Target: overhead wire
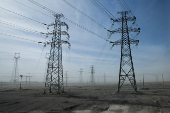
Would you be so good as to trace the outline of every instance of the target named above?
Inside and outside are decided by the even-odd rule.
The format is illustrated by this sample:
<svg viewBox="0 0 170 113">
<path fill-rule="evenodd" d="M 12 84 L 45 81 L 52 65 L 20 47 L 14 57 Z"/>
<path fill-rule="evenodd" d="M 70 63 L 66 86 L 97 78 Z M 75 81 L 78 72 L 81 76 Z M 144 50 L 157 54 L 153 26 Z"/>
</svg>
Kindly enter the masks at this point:
<svg viewBox="0 0 170 113">
<path fill-rule="evenodd" d="M 34 42 L 38 43 L 38 41 L 36 41 L 24 38 L 12 35 L 3 33 L 0 33 L 0 34 L 12 37 L 24 40 Z M 1 36 L 1 38 L 2 38 L 2 37 Z"/>
<path fill-rule="evenodd" d="M 107 16 L 110 18 L 110 15 L 106 12 L 108 11 L 106 11 L 99 5 L 98 4 L 95 0 L 91 0 L 92 3 L 100 10 Z"/>
<path fill-rule="evenodd" d="M 42 14 L 52 18 L 55 18 L 51 16 L 44 13 L 33 8 L 18 1 L 19 0 L 13 0 L 18 3 L 31 9 Z"/>
<path fill-rule="evenodd" d="M 34 3 L 42 8 L 47 10 L 52 13 L 55 13 L 53 11 L 48 9 L 40 4 L 37 4 L 39 3 L 32 1 L 34 0 L 28 0 Z M 83 27 L 79 26 L 79 27 L 84 28 L 82 29 L 89 31 L 87 32 L 91 32 L 91 33 L 100 37 L 100 36 L 91 31 L 90 31 L 87 29 Z M 65 19 L 76 25 L 78 25 L 67 18 L 63 18 Z M 30 8 L 38 12 L 40 12 L 30 7 L 28 8 Z M 22 5 L 26 6 L 26 5 L 22 3 Z M 102 36 L 101 38 L 103 38 Z M 15 0 L 15 1 L 16 1 L 17 0 Z M 42 12 L 42 14 L 43 14 L 43 13 Z"/>
<path fill-rule="evenodd" d="M 89 19 L 103 28 L 106 29 L 104 26 L 99 23 L 94 19 L 85 13 L 74 6 L 66 0 L 62 0 L 63 2 L 67 4 L 67 5 L 71 7 L 83 15 Z"/>
<path fill-rule="evenodd" d="M 106 40 L 104 41 L 109 41 L 107 39 L 92 31 L 86 28 L 81 25 L 77 24 L 77 23 L 71 20 L 66 17 L 63 17 L 63 19 L 81 28 L 96 36 L 100 38 Z M 37 2 L 36 2 L 33 0 L 27 0 L 34 4 L 47 11 L 53 14 L 57 14 L 57 13 L 46 7 Z"/>
<path fill-rule="evenodd" d="M 0 9 L 2 9 L 6 11 L 17 15 L 25 18 L 40 24 L 47 25 L 47 24 L 40 22 L 34 19 L 28 17 L 15 12 L 4 8 L 2 7 L 0 7 Z"/>
<path fill-rule="evenodd" d="M 48 8 L 33 0 L 27 0 L 30 2 L 36 5 L 49 12 L 53 14 L 55 14 L 57 13 Z"/>
<path fill-rule="evenodd" d="M 120 0 L 117 0 L 120 5 L 123 9 L 125 12 L 126 10 L 126 9 Z"/>
<path fill-rule="evenodd" d="M 101 5 L 101 1 L 100 3 L 98 0 L 96 0 L 108 13 L 113 17 L 115 18 L 113 14 L 108 10 L 107 10 L 102 3 Z"/>
<path fill-rule="evenodd" d="M 109 11 L 97 0 L 91 0 L 92 3 L 103 12 L 109 17 L 110 20 L 111 18 L 112 17 L 115 19 L 114 15 Z M 108 57 L 108 54 L 107 54 L 104 59 L 103 59 L 101 64 L 99 65 L 102 65 L 105 58 Z M 104 46 L 102 50 L 102 54 L 103 54 L 103 50 L 104 48 L 105 50 L 106 45 L 104 45 Z M 97 63 L 96 61 L 95 65 Z M 110 50 L 109 49 L 109 51 L 110 51 Z M 101 58 L 101 55 L 100 56 Z"/>
<path fill-rule="evenodd" d="M 98 9 L 102 10 L 101 9 L 105 11 L 109 18 L 110 20 L 112 16 L 113 19 L 116 19 L 116 17 L 106 8 L 105 7 L 102 3 L 97 0 L 91 0 L 91 1 L 96 3 L 98 7 L 101 7 Z M 121 26 L 120 22 L 116 22 L 120 25 Z"/>
<path fill-rule="evenodd" d="M 107 59 L 110 55 L 111 53 L 112 55 L 113 51 L 113 49 L 111 52 L 111 49 L 109 49 L 105 57 L 102 61 L 98 66 L 98 67 L 95 68 L 100 68 L 103 64 L 106 58 Z"/>
<path fill-rule="evenodd" d="M 33 73 L 35 74 L 39 66 L 40 61 L 45 47 L 43 45 L 42 51 L 40 57 L 38 61 L 38 63 L 36 67 L 36 68 Z"/>
<path fill-rule="evenodd" d="M 33 33 L 45 35 L 44 33 L 36 30 L 34 30 L 20 26 L 19 26 L 15 24 L 4 21 L 0 20 L 0 23 L 5 25 L 13 27 L 24 31 Z"/>
</svg>

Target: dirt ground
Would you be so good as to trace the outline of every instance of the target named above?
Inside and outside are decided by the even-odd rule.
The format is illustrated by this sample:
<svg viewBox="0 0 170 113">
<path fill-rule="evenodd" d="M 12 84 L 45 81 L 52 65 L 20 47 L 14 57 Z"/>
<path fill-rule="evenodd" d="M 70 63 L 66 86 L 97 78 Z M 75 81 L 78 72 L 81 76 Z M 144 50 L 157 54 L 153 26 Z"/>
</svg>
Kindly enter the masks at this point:
<svg viewBox="0 0 170 113">
<path fill-rule="evenodd" d="M 5 113 L 32 113 L 170 113 L 170 84 L 168 85 L 146 85 L 145 88 L 147 89 L 141 89 L 141 87 L 138 87 L 138 90 L 144 93 L 143 95 L 137 93 L 133 90 L 131 86 L 127 85 L 123 86 L 119 94 L 116 93 L 117 89 L 117 85 L 112 85 L 80 86 L 71 86 L 65 87 L 65 93 L 58 95 L 55 93 L 43 94 L 43 86 L 23 86 L 23 90 L 19 90 L 19 85 L 17 86 L 9 85 L 0 87 L 0 112 Z"/>
</svg>

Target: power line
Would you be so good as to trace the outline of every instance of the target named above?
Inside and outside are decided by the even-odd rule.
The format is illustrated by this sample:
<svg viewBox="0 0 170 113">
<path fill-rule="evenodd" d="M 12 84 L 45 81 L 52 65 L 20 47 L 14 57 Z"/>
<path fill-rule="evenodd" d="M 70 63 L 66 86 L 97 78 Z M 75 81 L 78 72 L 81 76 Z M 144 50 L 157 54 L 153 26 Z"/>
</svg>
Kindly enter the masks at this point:
<svg viewBox="0 0 170 113">
<path fill-rule="evenodd" d="M 112 55 L 113 51 L 112 52 L 110 48 L 108 51 L 108 52 L 101 62 L 98 66 L 98 67 L 95 68 L 100 68 L 103 64 L 106 58 L 107 59 L 110 55 L 111 53 Z"/>
<path fill-rule="evenodd" d="M 96 3 L 100 10 L 101 10 L 105 11 L 107 15 L 109 18 L 110 19 L 112 20 L 113 17 L 115 19 L 116 19 L 114 15 L 106 8 L 105 8 L 103 4 L 102 6 L 102 3 L 97 0 L 98 1 L 92 0 L 91 1 Z M 118 23 L 120 26 L 122 25 L 118 22 Z M 112 17 L 112 18 L 111 18 L 111 17 Z"/>
<path fill-rule="evenodd" d="M 24 40 L 34 42 L 38 43 L 37 42 L 37 41 L 32 40 L 20 37 L 7 34 L 3 33 L 0 33 L 0 34 L 12 37 Z M 1 36 L 1 38 L 2 38 L 2 37 Z"/>
<path fill-rule="evenodd" d="M 47 16 L 53 18 L 52 16 L 46 14 L 35 9 L 30 7 L 29 6 L 22 3 L 16 0 L 13 0 L 16 2 L 20 4 L 33 10 Z"/>
<path fill-rule="evenodd" d="M 113 14 L 109 12 L 111 11 L 107 10 L 98 0 L 96 1 L 108 12 L 111 16 L 115 18 Z"/>
<path fill-rule="evenodd" d="M 35 0 L 27 0 L 30 2 L 44 9 L 45 10 L 46 10 L 51 13 L 54 14 L 55 14 L 57 13 L 48 8 L 44 6 L 39 3 L 34 1 Z"/>
<path fill-rule="evenodd" d="M 122 2 L 119 0 L 117 0 L 120 5 L 123 9 L 125 12 L 126 10 L 126 9 Z"/>
<path fill-rule="evenodd" d="M 39 34 L 44 34 L 44 33 L 34 30 L 20 26 L 18 26 L 18 25 L 7 22 L 0 20 L 0 23 L 5 25 L 13 27 L 18 29 L 23 30 L 27 32 L 29 32 Z"/>
<path fill-rule="evenodd" d="M 81 28 L 85 30 L 94 35 L 95 35 L 100 38 L 106 40 L 104 41 L 109 41 L 107 39 L 90 30 L 86 28 L 81 25 L 80 25 L 73 21 L 65 17 L 63 17 L 63 19 Z M 36 2 L 33 0 L 27 0 L 34 4 L 47 11 L 53 14 L 57 14 L 57 13 L 46 7 L 37 2 Z"/>
<path fill-rule="evenodd" d="M 47 24 L 40 22 L 31 18 L 25 16 L 17 13 L 13 11 L 6 9 L 2 7 L 0 7 L 2 9 L 9 12 L 17 15 L 25 18 L 31 20 L 40 24 L 47 25 Z"/>
<path fill-rule="evenodd" d="M 109 1 L 110 0 L 106 0 L 113 9 L 117 12 L 118 12 L 114 7 L 111 2 L 110 4 Z"/>
<path fill-rule="evenodd" d="M 94 35 L 95 35 L 100 38 L 106 41 L 109 41 L 107 39 L 103 37 L 92 31 L 80 25 L 75 22 L 74 22 L 71 20 L 65 17 L 62 18 L 73 24 L 89 32 Z"/>
<path fill-rule="evenodd" d="M 42 50 L 40 57 L 38 61 L 38 63 L 34 72 L 35 73 L 38 68 L 42 55 L 45 47 L 43 47 Z"/>
<path fill-rule="evenodd" d="M 107 16 L 110 18 L 110 16 L 107 11 L 104 10 L 95 0 L 91 0 L 94 5 L 100 10 Z"/>
<path fill-rule="evenodd" d="M 86 17 L 100 26 L 105 29 L 106 29 L 104 26 L 99 23 L 89 16 L 82 11 L 77 8 L 71 4 L 67 1 L 66 0 L 62 0 L 62 1 L 77 11 Z"/>
</svg>

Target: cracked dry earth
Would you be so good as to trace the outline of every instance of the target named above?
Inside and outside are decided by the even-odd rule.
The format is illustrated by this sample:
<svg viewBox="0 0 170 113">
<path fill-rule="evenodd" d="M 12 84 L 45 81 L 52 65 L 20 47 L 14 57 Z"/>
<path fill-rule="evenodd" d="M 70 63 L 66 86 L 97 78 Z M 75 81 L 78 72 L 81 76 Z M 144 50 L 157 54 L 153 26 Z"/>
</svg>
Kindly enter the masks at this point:
<svg viewBox="0 0 170 113">
<path fill-rule="evenodd" d="M 81 86 L 83 87 L 71 86 L 65 87 L 65 93 L 58 95 L 54 93 L 50 94 L 43 94 L 43 86 L 39 86 L 38 88 L 30 87 L 20 90 L 15 88 L 11 88 L 10 86 L 0 89 L 0 112 L 4 113 L 61 113 L 170 113 L 170 86 L 149 86 L 148 85 L 149 89 L 139 89 L 139 91 L 143 92 L 143 95 L 136 93 L 130 86 L 126 87 L 123 86 L 119 94 L 116 93 L 117 85 L 110 85 L 106 86 Z"/>
</svg>

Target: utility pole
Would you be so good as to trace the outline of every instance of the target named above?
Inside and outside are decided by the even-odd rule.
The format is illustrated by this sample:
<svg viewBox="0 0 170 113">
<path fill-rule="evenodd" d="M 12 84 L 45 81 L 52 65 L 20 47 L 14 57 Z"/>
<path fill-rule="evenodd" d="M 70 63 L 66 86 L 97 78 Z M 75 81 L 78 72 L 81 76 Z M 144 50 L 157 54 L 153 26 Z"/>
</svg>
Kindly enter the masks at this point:
<svg viewBox="0 0 170 113">
<path fill-rule="evenodd" d="M 104 72 L 104 85 L 106 85 L 106 76 Z"/>
<path fill-rule="evenodd" d="M 70 45 L 71 46 L 69 42 L 64 40 L 61 40 L 61 35 L 67 35 L 67 39 L 71 38 L 70 37 L 69 34 L 65 31 L 61 31 L 61 27 L 64 26 L 66 26 L 66 30 L 68 31 L 68 26 L 65 22 L 61 22 L 61 18 L 65 16 L 62 14 L 54 14 L 55 20 L 55 22 L 49 25 L 48 25 L 47 29 L 51 28 L 49 27 L 54 27 L 50 29 L 52 29 L 52 32 L 48 33 L 45 34 L 48 35 L 52 35 L 52 40 L 44 43 L 44 46 L 49 45 L 51 45 L 50 54 L 49 58 L 47 71 L 45 85 L 44 94 L 48 92 L 51 93 L 54 91 L 58 93 L 56 94 L 64 93 L 63 73 L 62 56 L 62 44 L 68 44 L 70 49 Z M 39 43 L 43 43 L 44 42 L 39 42 Z"/>
<path fill-rule="evenodd" d="M 80 85 L 82 85 L 83 81 L 83 76 L 82 75 L 83 69 L 81 67 L 79 73 L 80 71 L 79 80 Z"/>
<path fill-rule="evenodd" d="M 164 85 L 164 78 L 162 73 L 162 85 Z"/>
<path fill-rule="evenodd" d="M 15 83 L 19 81 L 19 71 L 18 64 L 18 60 L 20 57 L 20 53 L 15 53 L 14 58 L 15 59 L 14 66 L 11 79 L 12 80 L 10 81 Z"/>
<path fill-rule="evenodd" d="M 127 14 L 131 12 L 129 11 L 128 11 L 117 12 L 123 16 L 117 19 L 110 19 L 114 22 L 120 22 L 122 23 L 122 27 L 112 31 L 108 30 L 111 34 L 116 33 L 122 33 L 122 35 L 121 39 L 114 42 L 109 42 L 113 44 L 112 47 L 115 45 L 121 45 L 121 52 L 120 67 L 119 74 L 118 91 L 117 90 L 118 94 L 120 90 L 126 78 L 126 76 L 129 80 L 132 86 L 137 93 L 137 86 L 136 84 L 134 68 L 132 58 L 130 44 L 136 44 L 136 46 L 139 42 L 139 40 L 136 40 L 129 38 L 129 32 L 140 32 L 140 28 L 136 28 L 128 27 L 127 21 L 135 21 L 136 19 L 136 17 L 127 17 Z"/>
<path fill-rule="evenodd" d="M 67 79 L 70 77 L 67 76 L 67 72 L 69 71 L 64 71 L 66 72 L 65 76 L 66 74 L 65 79 L 66 77 L 66 88 L 67 86 Z"/>
<path fill-rule="evenodd" d="M 91 69 L 91 75 L 90 79 L 91 85 L 94 85 L 95 84 L 94 73 L 95 73 L 94 70 L 94 66 L 92 64 Z"/>
</svg>

